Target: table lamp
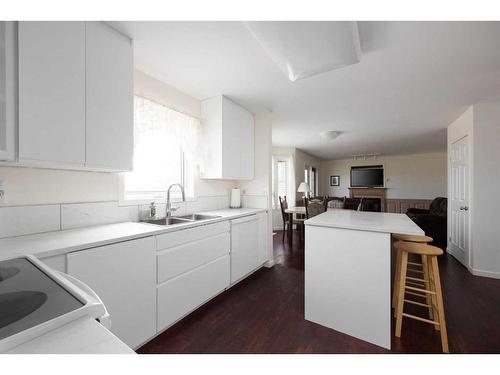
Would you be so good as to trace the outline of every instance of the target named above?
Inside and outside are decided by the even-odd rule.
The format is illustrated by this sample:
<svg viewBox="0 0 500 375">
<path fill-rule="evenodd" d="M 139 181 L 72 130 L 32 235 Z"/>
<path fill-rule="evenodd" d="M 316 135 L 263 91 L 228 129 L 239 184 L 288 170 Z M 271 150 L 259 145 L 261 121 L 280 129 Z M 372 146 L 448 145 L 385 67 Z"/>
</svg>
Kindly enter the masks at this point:
<svg viewBox="0 0 500 375">
<path fill-rule="evenodd" d="M 297 192 L 301 192 L 305 195 L 303 195 L 304 204 L 305 206 L 305 200 L 310 190 L 308 183 L 304 182 L 301 182 L 297 190 Z"/>
</svg>

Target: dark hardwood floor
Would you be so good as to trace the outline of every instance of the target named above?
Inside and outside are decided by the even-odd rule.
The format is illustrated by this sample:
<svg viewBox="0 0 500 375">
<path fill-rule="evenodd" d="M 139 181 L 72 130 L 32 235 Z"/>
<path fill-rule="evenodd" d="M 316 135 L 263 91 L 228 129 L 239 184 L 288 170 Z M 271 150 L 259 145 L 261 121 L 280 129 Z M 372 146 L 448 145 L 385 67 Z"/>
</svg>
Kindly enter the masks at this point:
<svg viewBox="0 0 500 375">
<path fill-rule="evenodd" d="M 427 353 L 441 353 L 440 335 L 430 325 L 408 319 L 404 319 L 402 337 L 392 339 L 392 352 L 305 320 L 304 319 L 304 251 L 298 237 L 294 238 L 292 250 L 286 243 L 282 244 L 281 232 L 274 236 L 274 252 L 276 264 L 273 268 L 264 268 L 218 296 L 139 349 L 138 353 Z M 440 260 L 440 271 L 442 279 L 450 348 L 450 353 L 500 353 L 500 280 L 473 276 L 451 256 L 443 255 Z"/>
</svg>

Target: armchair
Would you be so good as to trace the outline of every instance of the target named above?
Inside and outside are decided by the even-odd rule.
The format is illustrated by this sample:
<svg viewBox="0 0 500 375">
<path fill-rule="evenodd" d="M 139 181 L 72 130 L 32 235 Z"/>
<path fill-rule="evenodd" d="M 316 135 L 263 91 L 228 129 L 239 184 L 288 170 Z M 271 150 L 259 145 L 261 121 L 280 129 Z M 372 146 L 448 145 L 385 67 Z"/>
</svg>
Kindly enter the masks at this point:
<svg viewBox="0 0 500 375">
<path fill-rule="evenodd" d="M 447 198 L 443 197 L 438 197 L 433 200 L 429 208 L 430 209 L 425 209 L 409 208 L 406 213 L 425 233 L 428 236 L 433 237 L 433 245 L 437 246 L 445 250 L 447 243 Z"/>
</svg>

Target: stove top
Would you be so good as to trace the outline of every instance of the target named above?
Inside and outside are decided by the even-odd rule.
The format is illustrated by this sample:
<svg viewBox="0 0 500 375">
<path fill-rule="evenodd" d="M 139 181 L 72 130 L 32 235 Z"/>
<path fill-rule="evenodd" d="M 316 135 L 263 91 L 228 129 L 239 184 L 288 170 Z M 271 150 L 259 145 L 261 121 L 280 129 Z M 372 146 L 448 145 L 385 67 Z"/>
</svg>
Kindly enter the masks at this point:
<svg viewBox="0 0 500 375">
<path fill-rule="evenodd" d="M 28 258 L 17 258 L 8 260 L 0 261 L 0 340 L 48 321 L 57 317 L 78 309 L 85 304 L 68 291 Z"/>
</svg>

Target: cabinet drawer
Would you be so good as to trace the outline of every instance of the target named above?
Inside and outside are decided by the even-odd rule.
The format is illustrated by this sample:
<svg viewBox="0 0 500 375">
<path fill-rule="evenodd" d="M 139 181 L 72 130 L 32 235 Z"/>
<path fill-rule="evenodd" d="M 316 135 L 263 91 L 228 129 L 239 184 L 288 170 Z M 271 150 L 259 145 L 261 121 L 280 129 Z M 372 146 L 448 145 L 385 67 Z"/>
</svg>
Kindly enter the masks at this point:
<svg viewBox="0 0 500 375">
<path fill-rule="evenodd" d="M 230 256 L 226 255 L 207 264 L 166 282 L 157 288 L 157 330 L 161 331 L 168 327 L 229 286 L 230 272 Z"/>
<path fill-rule="evenodd" d="M 200 240 L 191 242 L 161 251 L 158 255 L 158 284 L 198 267 L 218 258 L 230 252 L 230 234 L 226 232 L 221 234 Z"/>
<path fill-rule="evenodd" d="M 224 221 L 222 222 L 199 226 L 192 228 L 177 231 L 156 236 L 157 242 L 157 250 L 161 250 L 185 244 L 186 243 L 199 240 L 229 231 L 230 226 L 228 221 Z"/>
</svg>

